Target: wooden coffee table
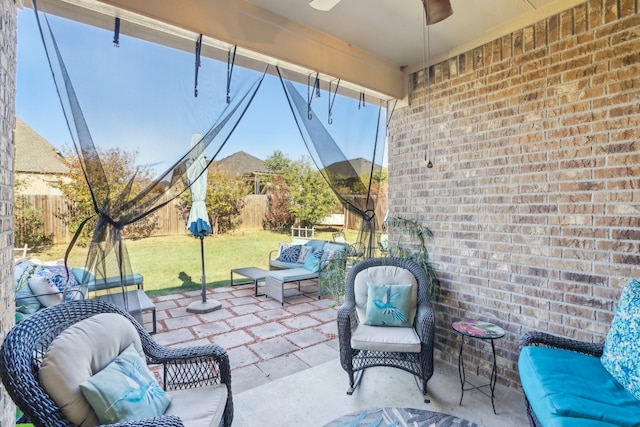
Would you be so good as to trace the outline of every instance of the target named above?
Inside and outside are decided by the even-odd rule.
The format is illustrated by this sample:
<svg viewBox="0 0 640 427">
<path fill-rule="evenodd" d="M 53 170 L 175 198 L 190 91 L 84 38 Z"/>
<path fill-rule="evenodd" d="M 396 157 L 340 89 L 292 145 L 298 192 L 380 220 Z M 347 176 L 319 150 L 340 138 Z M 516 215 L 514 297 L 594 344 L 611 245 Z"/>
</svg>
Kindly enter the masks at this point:
<svg viewBox="0 0 640 427">
<path fill-rule="evenodd" d="M 265 279 L 269 272 L 270 271 L 255 267 L 247 267 L 243 268 L 231 269 L 230 275 L 231 277 L 230 285 L 234 287 L 234 273 L 241 276 L 251 279 L 253 281 L 255 288 L 255 296 L 262 296 L 265 294 L 258 294 L 258 282 Z M 241 283 L 236 283 L 235 285 L 245 284 L 248 282 L 243 282 Z"/>
</svg>

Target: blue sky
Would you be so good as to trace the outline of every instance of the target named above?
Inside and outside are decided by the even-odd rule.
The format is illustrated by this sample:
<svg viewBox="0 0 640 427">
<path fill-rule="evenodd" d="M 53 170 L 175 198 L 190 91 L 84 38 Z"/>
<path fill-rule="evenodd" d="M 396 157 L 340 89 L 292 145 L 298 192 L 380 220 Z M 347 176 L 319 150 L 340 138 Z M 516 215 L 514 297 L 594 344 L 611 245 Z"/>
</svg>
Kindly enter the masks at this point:
<svg viewBox="0 0 640 427">
<path fill-rule="evenodd" d="M 113 33 L 53 17 L 50 21 L 95 144 L 101 147 L 119 146 L 137 150 L 140 164 L 166 164 L 187 150 L 192 132 L 206 130 L 225 105 L 227 64 L 203 58 L 199 73 L 197 98 L 193 97 L 194 75 L 194 52 L 184 52 L 121 36 L 119 49 L 112 45 Z M 18 39 L 17 116 L 59 149 L 71 143 L 37 26 L 33 11 L 25 8 L 19 12 Z M 245 116 L 217 159 L 242 150 L 263 159 L 279 149 L 294 160 L 307 153 L 278 77 L 267 76 Z M 355 154 L 364 128 L 370 126 L 377 113 L 373 106 L 358 111 L 357 101 L 338 96 L 334 108 L 333 125 L 327 126 L 337 139 L 348 141 L 344 150 L 351 144 Z M 262 74 L 237 67 L 233 72 L 232 93 L 239 93 Z M 322 97 L 314 100 L 313 105 L 319 116 L 326 115 L 328 97 L 324 92 Z M 306 98 L 306 87 L 301 87 L 301 94 Z"/>
</svg>

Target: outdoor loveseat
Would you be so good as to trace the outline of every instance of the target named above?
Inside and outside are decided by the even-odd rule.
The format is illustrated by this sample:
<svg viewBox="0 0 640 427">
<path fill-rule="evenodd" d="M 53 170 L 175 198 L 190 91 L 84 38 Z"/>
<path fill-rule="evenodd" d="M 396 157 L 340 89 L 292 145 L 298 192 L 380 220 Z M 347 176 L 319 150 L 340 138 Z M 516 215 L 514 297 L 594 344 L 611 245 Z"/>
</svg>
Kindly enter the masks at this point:
<svg viewBox="0 0 640 427">
<path fill-rule="evenodd" d="M 640 427 L 640 282 L 632 279 L 624 289 L 609 332 L 604 344 L 584 342 L 540 332 L 531 332 L 524 335 L 521 341 L 522 346 L 518 363 L 519 373 L 526 400 L 528 416 L 532 427 L 600 427 L 613 426 Z"/>
<path fill-rule="evenodd" d="M 314 239 L 305 243 L 295 244 L 287 244 L 281 243 L 279 249 L 269 252 L 269 272 L 265 279 L 265 295 L 275 299 L 284 305 L 284 298 L 288 295 L 284 284 L 291 282 L 297 282 L 299 287 L 290 294 L 298 294 L 300 290 L 300 282 L 304 280 L 317 279 L 321 282 L 323 273 L 327 271 L 334 262 L 346 263 L 346 257 L 349 253 L 350 246 L 345 243 L 337 243 Z"/>
<path fill-rule="evenodd" d="M 7 334 L 0 351 L 0 374 L 7 392 L 29 421 L 38 426 L 88 426 L 102 424 L 148 426 L 230 426 L 233 418 L 233 406 L 230 382 L 231 372 L 228 355 L 224 349 L 216 345 L 191 347 L 167 348 L 156 343 L 134 318 L 114 305 L 97 300 L 77 300 L 43 309 L 19 323 Z M 148 370 L 147 365 L 160 367 L 158 377 Z"/>
</svg>

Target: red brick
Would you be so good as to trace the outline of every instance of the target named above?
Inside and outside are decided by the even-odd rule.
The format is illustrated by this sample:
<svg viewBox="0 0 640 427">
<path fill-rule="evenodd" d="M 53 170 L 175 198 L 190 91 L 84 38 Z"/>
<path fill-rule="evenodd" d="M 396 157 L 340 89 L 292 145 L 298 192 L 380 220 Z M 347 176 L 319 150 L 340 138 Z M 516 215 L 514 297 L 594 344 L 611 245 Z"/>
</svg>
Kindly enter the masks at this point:
<svg viewBox="0 0 640 427">
<path fill-rule="evenodd" d="M 637 146 L 640 133 L 640 64 L 636 57 L 640 30 L 637 0 L 606 1 L 607 8 L 616 5 L 615 19 L 603 12 L 603 0 L 593 0 L 443 62 L 448 71 L 437 69 L 439 81 L 431 86 L 432 103 L 431 144 L 436 166 L 428 171 L 424 165 L 424 109 L 411 107 L 412 114 L 394 113 L 390 143 L 390 214 L 426 217 L 436 236 L 429 250 L 443 281 L 442 299 L 438 302 L 439 328 L 462 313 L 502 320 L 512 333 L 498 344 L 498 353 L 505 358 L 505 376 L 517 380 L 517 341 L 523 330 L 538 329 L 590 340 L 603 340 L 622 286 L 632 277 L 639 277 L 640 225 L 638 194 L 640 187 L 640 157 Z M 450 336 L 438 347 L 455 361 L 454 336 Z M 415 84 L 410 99 L 424 105 L 424 90 Z"/>
</svg>

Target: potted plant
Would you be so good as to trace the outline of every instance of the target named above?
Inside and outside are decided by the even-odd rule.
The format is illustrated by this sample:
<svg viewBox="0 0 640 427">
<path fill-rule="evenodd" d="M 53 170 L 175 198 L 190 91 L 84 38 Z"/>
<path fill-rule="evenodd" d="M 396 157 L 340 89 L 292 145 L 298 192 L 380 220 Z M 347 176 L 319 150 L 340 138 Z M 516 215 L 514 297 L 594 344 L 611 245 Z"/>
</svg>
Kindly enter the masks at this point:
<svg viewBox="0 0 640 427">
<path fill-rule="evenodd" d="M 348 254 L 346 250 L 342 251 L 337 251 L 335 257 L 328 261 L 321 262 L 320 272 L 318 280 L 318 284 L 320 295 L 329 295 L 334 301 L 334 305 L 340 305 L 344 296 L 345 288 L 345 284 L 347 269 Z"/>
<path fill-rule="evenodd" d="M 401 232 L 408 235 L 413 241 L 407 244 L 400 244 L 397 240 L 393 244 L 389 244 L 389 255 L 398 257 L 411 259 L 420 265 L 425 270 L 429 284 L 430 296 L 432 300 L 437 298 L 439 287 L 439 280 L 435 271 L 433 263 L 429 259 L 429 253 L 426 244 L 427 240 L 433 237 L 432 231 L 426 226 L 415 220 L 398 217 L 387 219 L 387 227 L 392 228 L 397 228 Z"/>
</svg>

